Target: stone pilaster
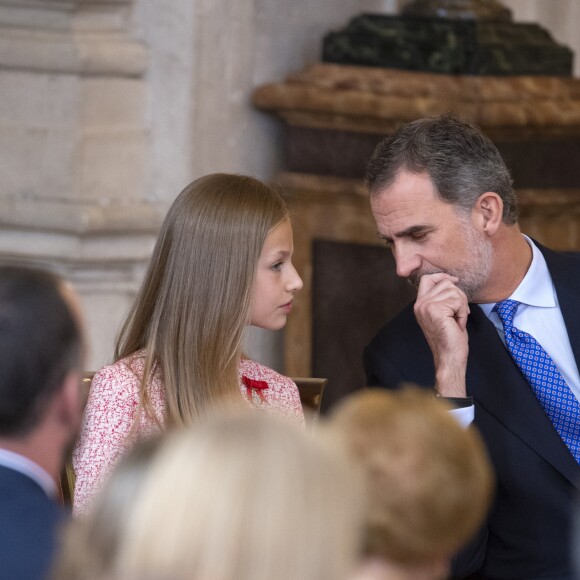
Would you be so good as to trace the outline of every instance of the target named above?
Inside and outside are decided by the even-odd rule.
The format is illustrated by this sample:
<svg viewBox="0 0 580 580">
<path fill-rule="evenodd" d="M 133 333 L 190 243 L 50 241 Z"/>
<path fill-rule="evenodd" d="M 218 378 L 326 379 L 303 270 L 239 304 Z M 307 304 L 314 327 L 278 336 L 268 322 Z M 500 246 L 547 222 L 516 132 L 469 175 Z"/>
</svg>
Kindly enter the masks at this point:
<svg viewBox="0 0 580 580">
<path fill-rule="evenodd" d="M 0 0 L 0 207 L 0 260 L 27 260 L 54 268 L 78 286 L 87 314 L 91 352 L 87 366 L 93 368 L 111 357 L 113 339 L 121 318 L 132 299 L 153 244 L 163 209 L 151 196 L 148 166 L 150 142 L 146 109 L 146 87 L 144 79 L 148 64 L 147 47 L 133 36 L 130 25 L 131 0 L 98 1 L 74 0 Z"/>
</svg>

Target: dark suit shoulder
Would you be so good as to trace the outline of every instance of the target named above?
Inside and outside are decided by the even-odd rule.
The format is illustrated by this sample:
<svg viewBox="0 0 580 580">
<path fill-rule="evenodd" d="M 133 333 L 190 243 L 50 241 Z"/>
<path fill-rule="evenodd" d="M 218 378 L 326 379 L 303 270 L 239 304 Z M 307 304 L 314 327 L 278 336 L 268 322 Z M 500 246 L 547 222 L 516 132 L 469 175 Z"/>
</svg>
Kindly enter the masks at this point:
<svg viewBox="0 0 580 580">
<path fill-rule="evenodd" d="M 410 303 L 387 323 L 380 328 L 370 342 L 368 346 L 374 348 L 378 346 L 382 348 L 387 345 L 394 347 L 404 341 L 411 339 L 416 340 L 418 335 L 422 336 L 421 330 L 416 320 L 413 310 L 414 303 Z"/>
<path fill-rule="evenodd" d="M 38 484 L 26 476 L 7 468 L 0 467 L 0 568 L 7 577 L 13 580 L 33 580 L 46 578 L 54 555 L 58 530 L 64 519 L 65 513 L 63 509 L 50 499 Z"/>
<path fill-rule="evenodd" d="M 567 252 L 557 251 L 546 247 L 533 240 L 535 244 L 543 255 L 551 275 L 555 282 L 571 283 L 575 285 L 580 283 L 580 252 Z"/>
</svg>

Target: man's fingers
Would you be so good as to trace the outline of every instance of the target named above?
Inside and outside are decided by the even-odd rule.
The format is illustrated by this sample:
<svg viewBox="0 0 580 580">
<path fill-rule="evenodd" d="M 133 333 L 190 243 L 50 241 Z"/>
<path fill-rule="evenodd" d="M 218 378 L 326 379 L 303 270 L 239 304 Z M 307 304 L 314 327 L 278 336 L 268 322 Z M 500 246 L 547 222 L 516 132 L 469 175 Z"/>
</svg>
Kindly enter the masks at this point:
<svg viewBox="0 0 580 580">
<path fill-rule="evenodd" d="M 456 316 L 461 318 L 465 317 L 469 314 L 469 310 L 467 298 L 464 292 L 456 285 L 458 278 L 442 272 L 434 274 L 424 275 L 421 280 L 415 305 L 415 311 L 422 309 L 424 304 L 428 304 L 432 302 L 439 303 L 447 303 L 447 306 L 452 306 Z"/>
<path fill-rule="evenodd" d="M 426 294 L 439 284 L 447 281 L 455 285 L 459 279 L 456 277 L 449 274 L 442 272 L 431 274 L 426 274 L 421 277 L 418 288 L 418 297 Z"/>
<path fill-rule="evenodd" d="M 450 302 L 463 304 L 467 312 L 469 310 L 468 305 L 467 298 L 464 292 L 449 282 L 443 282 L 434 287 L 426 294 L 420 297 L 418 297 L 415 304 L 417 308 L 422 308 L 425 304 Z"/>
<path fill-rule="evenodd" d="M 429 320 L 434 321 L 441 318 L 454 318 L 462 330 L 466 329 L 467 318 L 469 314 L 469 308 L 466 295 L 452 280 L 457 279 L 445 274 L 438 274 L 429 275 L 429 279 L 422 284 L 421 295 L 418 295 L 415 305 L 415 313 L 417 317 L 425 321 Z"/>
<path fill-rule="evenodd" d="M 466 330 L 467 323 L 468 317 L 467 315 L 463 316 L 456 316 L 456 319 L 460 328 L 462 331 Z"/>
<path fill-rule="evenodd" d="M 415 304 L 415 313 L 419 318 L 434 320 L 442 318 L 454 318 L 458 320 L 466 320 L 469 313 L 469 310 L 466 301 L 459 295 L 444 296 L 441 300 L 429 300 L 419 304 Z"/>
</svg>

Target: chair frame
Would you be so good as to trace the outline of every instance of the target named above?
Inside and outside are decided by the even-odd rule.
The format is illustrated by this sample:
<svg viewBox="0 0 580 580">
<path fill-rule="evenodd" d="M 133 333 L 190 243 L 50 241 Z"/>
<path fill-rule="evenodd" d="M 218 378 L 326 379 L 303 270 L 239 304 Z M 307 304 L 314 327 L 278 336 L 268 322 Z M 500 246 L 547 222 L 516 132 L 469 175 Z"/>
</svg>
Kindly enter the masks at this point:
<svg viewBox="0 0 580 580">
<path fill-rule="evenodd" d="M 310 377 L 306 378 L 294 377 L 290 377 L 296 384 L 298 388 L 302 405 L 304 410 L 309 410 L 313 412 L 317 415 L 320 413 L 322 398 L 329 379 L 323 378 L 314 378 Z"/>
</svg>

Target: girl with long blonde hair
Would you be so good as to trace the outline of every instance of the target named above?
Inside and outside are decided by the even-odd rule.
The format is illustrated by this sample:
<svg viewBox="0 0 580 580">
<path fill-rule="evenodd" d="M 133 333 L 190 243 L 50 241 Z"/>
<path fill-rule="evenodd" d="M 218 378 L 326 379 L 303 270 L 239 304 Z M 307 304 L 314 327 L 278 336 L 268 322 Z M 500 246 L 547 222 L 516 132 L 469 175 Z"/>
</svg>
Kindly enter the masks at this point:
<svg viewBox="0 0 580 580">
<path fill-rule="evenodd" d="M 280 414 L 300 423 L 304 420 L 297 387 L 291 380 L 243 356 L 242 341 L 244 330 L 248 324 L 272 330 L 282 329 L 291 310 L 293 294 L 302 288 L 302 281 L 292 264 L 293 241 L 288 209 L 282 197 L 270 187 L 251 177 L 213 173 L 194 181 L 181 192 L 172 205 L 163 223 L 144 281 L 117 341 L 114 364 L 99 371 L 93 379 L 81 434 L 73 454 L 73 464 L 77 478 L 74 502 L 75 512 L 85 511 L 91 498 L 113 466 L 135 440 L 151 435 L 169 426 L 186 426 L 194 423 L 227 401 L 237 401 Z"/>
</svg>

